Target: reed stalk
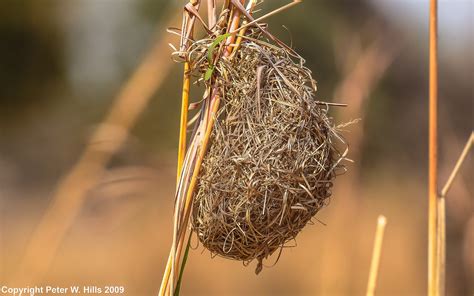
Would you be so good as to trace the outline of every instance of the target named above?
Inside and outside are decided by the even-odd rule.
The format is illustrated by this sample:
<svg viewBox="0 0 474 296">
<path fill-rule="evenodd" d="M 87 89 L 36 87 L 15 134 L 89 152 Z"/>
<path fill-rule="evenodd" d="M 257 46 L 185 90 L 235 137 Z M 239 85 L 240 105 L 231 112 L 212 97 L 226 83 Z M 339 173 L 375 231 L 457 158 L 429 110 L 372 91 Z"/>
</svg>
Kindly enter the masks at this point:
<svg viewBox="0 0 474 296">
<path fill-rule="evenodd" d="M 178 163 L 180 173 L 178 173 L 178 193 L 182 184 L 184 188 L 185 195 L 184 204 L 178 197 L 175 209 L 173 244 L 165 271 L 160 290 L 159 295 L 170 294 L 174 291 L 175 286 L 174 281 L 177 275 L 177 270 L 175 266 L 179 264 L 185 237 L 186 237 L 186 230 L 190 214 L 191 204 L 192 198 L 197 181 L 198 174 L 205 154 L 220 101 L 219 95 L 217 89 L 213 89 L 211 93 L 209 103 L 205 109 L 204 119 L 201 123 L 201 131 L 203 136 L 193 139 L 188 152 L 189 159 L 189 163 L 192 163 L 192 174 L 189 181 L 189 185 L 180 183 L 186 178 L 182 175 L 183 169 L 183 162 L 185 162 L 185 152 L 186 144 L 181 142 L 183 135 L 183 129 L 185 132 L 187 121 L 183 121 L 183 112 L 181 120 L 180 145 L 180 150 Z M 233 8 L 232 17 L 229 28 L 238 27 L 240 19 L 240 12 Z M 185 79 L 183 86 L 183 102 L 189 98 L 189 80 Z M 232 45 L 235 40 L 235 36 L 230 36 L 226 41 L 225 56 L 229 56 L 231 52 L 228 48 Z M 189 63 L 185 68 L 185 72 L 189 72 Z M 183 23 L 187 23 L 186 17 Z M 193 155 L 196 155 L 196 159 L 193 159 Z M 180 264 L 185 264 L 185 260 Z M 193 2 L 199 5 L 199 2 Z"/>
<path fill-rule="evenodd" d="M 186 151 L 187 128 L 188 116 L 189 95 L 190 87 L 190 67 L 189 62 L 185 62 L 184 67 L 183 82 L 181 111 L 180 122 L 179 146 L 178 150 L 177 173 L 177 184 L 179 181 L 180 177 L 185 155 Z"/>
<path fill-rule="evenodd" d="M 387 223 L 386 217 L 382 215 L 378 216 L 376 232 L 373 251 L 368 283 L 368 286 L 366 296 L 373 296 L 375 292 L 378 274 L 379 265 L 382 248 L 383 241 L 386 223 Z"/>
<path fill-rule="evenodd" d="M 181 236 L 178 233 L 178 249 L 174 251 L 181 253 L 181 250 L 184 244 L 184 240 L 186 235 L 186 228 L 188 223 L 191 210 L 191 204 L 201 165 L 205 155 L 212 130 L 220 102 L 220 98 L 217 90 L 215 87 L 212 92 L 210 104 L 210 111 L 206 119 L 204 136 L 201 141 L 197 159 L 193 169 L 193 173 L 191 178 L 184 205 L 184 219 L 181 225 L 184 229 Z M 224 56 L 228 57 L 231 52 L 231 46 L 235 40 L 235 35 L 234 35 L 227 38 Z M 238 10 L 234 9 L 232 20 L 230 28 L 237 27 L 240 21 L 240 14 Z M 178 255 L 174 260 L 175 263 L 180 261 L 180 256 Z M 176 273 L 172 271 L 172 279 L 176 277 Z M 170 287 L 175 287 L 172 283 Z"/>
<path fill-rule="evenodd" d="M 439 295 L 446 295 L 446 277 L 445 279 L 446 271 L 446 212 L 445 199 L 448 192 L 455 178 L 459 172 L 462 165 L 465 161 L 470 150 L 474 142 L 474 133 L 471 133 L 470 137 L 466 143 L 464 148 L 453 169 L 447 181 L 443 187 L 441 191 L 440 196 L 438 200 L 438 223 L 437 227 L 438 239 L 438 243 L 437 258 L 439 267 L 437 269 L 436 277 L 438 281 L 438 287 Z"/>
<path fill-rule="evenodd" d="M 438 186 L 437 182 L 438 160 L 438 149 L 437 145 L 438 137 L 437 125 L 438 117 L 438 44 L 437 35 L 438 31 L 437 12 L 437 0 L 430 0 L 429 29 L 429 169 L 428 192 L 429 209 L 428 216 L 428 295 L 433 296 L 439 295 L 438 286 L 439 279 L 437 277 L 439 267 L 437 255 L 438 251 L 437 225 L 438 217 Z"/>
<path fill-rule="evenodd" d="M 437 208 L 438 212 L 438 217 L 437 234 L 438 242 L 437 257 L 438 267 L 436 272 L 438 295 L 446 295 L 445 290 L 445 279 L 446 267 L 445 269 L 446 263 L 446 219 L 445 198 L 441 196 L 438 200 Z"/>
<path fill-rule="evenodd" d="M 180 122 L 180 128 L 178 152 L 177 171 L 177 185 L 179 182 L 180 178 L 184 160 L 186 152 L 186 138 L 188 115 L 189 96 L 190 86 L 190 73 L 189 75 L 190 67 L 189 62 L 185 62 L 184 67 L 183 79 L 182 100 Z M 172 258 L 170 253 L 165 270 L 165 273 L 163 277 L 161 287 L 163 288 L 167 286 L 167 282 L 169 278 L 171 269 Z M 165 292 L 160 290 L 159 295 L 161 295 Z"/>
</svg>

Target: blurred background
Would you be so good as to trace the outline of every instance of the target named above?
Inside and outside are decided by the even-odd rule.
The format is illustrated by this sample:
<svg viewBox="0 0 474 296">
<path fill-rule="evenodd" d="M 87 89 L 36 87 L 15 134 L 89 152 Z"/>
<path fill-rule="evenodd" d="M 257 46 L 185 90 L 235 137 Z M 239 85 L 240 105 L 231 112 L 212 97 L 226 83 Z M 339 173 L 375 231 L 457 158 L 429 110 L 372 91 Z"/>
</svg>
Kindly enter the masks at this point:
<svg viewBox="0 0 474 296">
<path fill-rule="evenodd" d="M 1 0 L 0 5 L 0 282 L 23 287 L 37 283 L 48 285 L 116 285 L 125 287 L 126 295 L 154 295 L 159 288 L 171 241 L 182 70 L 182 65 L 171 62 L 169 43 L 177 44 L 178 39 L 165 32 L 167 27 L 180 27 L 183 1 L 145 0 Z M 211 256 L 200 245 L 190 253 L 181 295 L 365 295 L 377 216 L 384 213 L 388 220 L 379 273 L 378 295 L 426 295 L 427 267 L 427 196 L 428 0 L 307 1 L 269 19 L 270 29 L 304 56 L 318 83 L 319 99 L 350 104 L 348 108 L 333 108 L 332 114 L 339 123 L 362 118 L 358 124 L 346 128 L 346 137 L 351 144 L 349 172 L 337 180 L 330 205 L 316 216 L 323 222 L 308 226 L 297 238 L 297 247 L 285 249 L 278 263 L 258 276 L 254 274 L 255 263 L 245 268 L 241 263 Z M 440 77 L 439 81 L 440 187 L 444 184 L 473 127 L 474 2 L 470 0 L 439 0 Z M 468 157 L 447 198 L 447 295 L 472 295 L 474 291 L 474 218 L 472 157 Z M 273 0 L 261 4 L 261 14 L 287 3 Z M 194 92 L 191 97 L 198 101 L 200 94 Z M 265 265 L 272 265 L 276 258 L 271 258 Z"/>
</svg>

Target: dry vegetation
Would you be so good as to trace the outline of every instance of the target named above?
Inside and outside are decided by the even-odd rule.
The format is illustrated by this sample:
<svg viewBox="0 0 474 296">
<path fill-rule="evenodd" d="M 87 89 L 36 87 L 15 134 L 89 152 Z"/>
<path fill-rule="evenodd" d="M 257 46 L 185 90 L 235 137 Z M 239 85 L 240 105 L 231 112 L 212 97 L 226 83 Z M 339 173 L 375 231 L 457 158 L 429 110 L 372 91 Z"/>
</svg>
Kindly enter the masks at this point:
<svg viewBox="0 0 474 296">
<path fill-rule="evenodd" d="M 346 145 L 328 112 L 331 104 L 317 101 L 315 83 L 302 58 L 268 32 L 263 20 L 294 5 L 296 1 L 257 20 L 251 16 L 257 2 L 251 0 L 244 9 L 244 1 L 226 1 L 222 13 L 218 15 L 215 1 L 209 0 L 207 25 L 199 13 L 201 2 L 192 0 L 185 8 L 180 45 L 174 56 L 185 63 L 175 211 L 173 226 L 161 220 L 155 225 L 157 213 L 140 210 L 138 225 L 131 226 L 128 234 L 115 239 L 119 242 L 136 241 L 130 248 L 116 248 L 116 252 L 131 252 L 144 256 L 128 257 L 122 269 L 138 263 L 146 265 L 151 257 L 164 257 L 164 235 L 173 235 L 172 247 L 165 268 L 160 294 L 178 294 L 191 240 L 190 228 L 195 231 L 200 242 L 214 254 L 247 262 L 258 259 L 257 272 L 262 269 L 262 261 L 294 239 L 301 230 L 328 201 L 334 178 L 345 168 L 340 164 L 347 154 Z M 158 41 L 118 97 L 108 116 L 92 138 L 82 157 L 60 184 L 40 223 L 17 227 L 23 231 L 35 228 L 24 254 L 11 243 L 7 249 L 12 258 L 23 258 L 15 274 L 9 275 L 11 283 L 39 283 L 43 281 L 81 209 L 88 205 L 87 195 L 100 181 L 112 156 L 126 140 L 129 131 L 164 78 L 170 63 L 162 53 L 169 40 L 165 38 Z M 328 217 L 333 234 L 326 232 L 315 238 L 303 233 L 301 238 L 305 246 L 295 249 L 290 261 L 283 262 L 281 268 L 288 272 L 288 280 L 300 285 L 291 286 L 287 293 L 301 293 L 310 288 L 315 277 L 319 278 L 321 294 L 365 289 L 366 272 L 354 272 L 345 269 L 342 245 L 350 244 L 355 236 L 366 232 L 375 213 L 367 211 L 353 199 L 336 201 Z M 429 295 L 445 295 L 446 235 L 445 197 L 473 145 L 474 138 L 471 134 L 461 155 L 445 186 L 438 192 L 437 175 L 437 21 L 436 0 L 432 0 L 430 45 L 430 150 L 428 286 Z M 423 250 L 400 251 L 395 245 L 401 242 L 408 244 L 420 238 L 416 211 L 425 204 L 417 204 L 411 209 L 387 203 L 383 207 L 398 217 L 407 216 L 403 221 L 391 221 L 391 244 L 382 244 L 385 219 L 379 220 L 374 246 L 366 295 L 376 295 L 378 272 L 384 252 L 392 254 L 386 261 L 393 271 L 403 274 L 400 279 L 384 280 L 385 292 L 392 292 L 406 281 L 423 291 L 423 271 L 398 265 L 402 261 L 412 265 Z M 382 49 L 376 41 L 366 52 L 362 52 L 337 89 L 352 104 L 351 117 L 363 117 L 363 104 L 393 59 L 394 51 Z M 230 282 L 216 283 L 215 288 L 224 293 L 248 283 L 246 289 L 257 289 L 257 281 L 263 282 L 267 291 L 278 292 L 278 279 L 264 273 L 255 280 L 242 271 Z M 204 279 L 202 266 L 208 263 L 206 258 L 191 258 L 197 262 L 188 264 L 189 273 L 204 294 L 213 277 L 227 273 L 234 265 L 219 261 Z M 157 201 L 153 194 L 170 194 L 174 188 L 162 180 L 171 180 L 169 171 L 160 174 L 161 180 L 144 204 L 148 205 Z M 368 267 L 372 241 L 365 239 L 353 254 L 362 266 Z M 361 193 L 353 174 L 337 190 L 340 196 Z M 205 88 L 203 100 L 189 104 L 190 83 L 195 80 Z M 196 106 L 201 105 L 191 139 L 187 140 L 188 108 Z M 88 270 L 77 253 L 66 253 L 62 264 L 73 262 L 78 270 Z M 161 248 L 158 252 L 142 255 L 139 242 L 145 240 Z M 419 195 L 419 185 L 407 177 L 404 195 Z M 83 238 L 71 236 L 68 250 L 82 252 Z M 383 185 L 372 183 L 372 196 L 391 195 Z M 196 22 L 205 27 L 206 38 L 194 40 L 194 26 Z M 91 254 L 101 254 L 103 259 L 112 247 L 120 244 L 112 241 L 97 252 L 85 250 Z M 360 128 L 353 134 L 355 150 L 359 152 L 363 132 Z M 61 280 L 61 273 L 54 269 L 48 276 Z M 310 270 L 301 267 L 306 261 L 313 263 Z M 160 229 L 159 239 L 150 235 Z M 296 272 L 302 276 L 293 279 L 291 272 Z M 334 236 L 335 232 L 343 233 L 348 237 Z M 4 266 L 14 266 L 12 259 Z M 174 226 L 173 234 L 166 230 Z"/>
<path fill-rule="evenodd" d="M 341 163 L 344 155 L 337 151 L 346 145 L 328 115 L 329 106 L 315 99 L 315 84 L 308 69 L 302 66 L 303 60 L 296 64 L 284 49 L 269 46 L 246 40 L 232 61 L 221 60 L 216 67 L 222 89 L 222 106 L 217 114 L 218 118 L 214 126 L 209 149 L 205 156 L 193 205 L 193 229 L 204 246 L 212 252 L 225 257 L 249 262 L 255 259 L 259 260 L 258 271 L 262 266 L 262 260 L 295 238 L 299 232 L 327 202 L 330 196 L 334 178 L 345 170 Z M 208 47 L 204 42 L 200 51 L 205 53 Z M 258 40 L 259 36 L 250 35 L 252 39 Z"/>
</svg>

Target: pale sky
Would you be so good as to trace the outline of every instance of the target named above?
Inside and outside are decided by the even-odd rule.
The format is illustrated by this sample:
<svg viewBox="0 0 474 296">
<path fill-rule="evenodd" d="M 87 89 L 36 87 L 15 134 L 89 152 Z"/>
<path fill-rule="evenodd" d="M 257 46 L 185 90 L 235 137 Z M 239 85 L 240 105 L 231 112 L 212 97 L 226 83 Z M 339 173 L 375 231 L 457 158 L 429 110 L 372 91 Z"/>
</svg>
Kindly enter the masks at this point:
<svg viewBox="0 0 474 296">
<path fill-rule="evenodd" d="M 439 0 L 438 9 L 438 21 L 440 54 L 461 62 L 461 59 L 469 55 L 472 63 L 474 44 L 474 0 Z M 420 37 L 420 42 L 428 41 L 429 0 L 371 0 L 378 9 L 394 24 L 405 31 L 409 34 Z"/>
</svg>

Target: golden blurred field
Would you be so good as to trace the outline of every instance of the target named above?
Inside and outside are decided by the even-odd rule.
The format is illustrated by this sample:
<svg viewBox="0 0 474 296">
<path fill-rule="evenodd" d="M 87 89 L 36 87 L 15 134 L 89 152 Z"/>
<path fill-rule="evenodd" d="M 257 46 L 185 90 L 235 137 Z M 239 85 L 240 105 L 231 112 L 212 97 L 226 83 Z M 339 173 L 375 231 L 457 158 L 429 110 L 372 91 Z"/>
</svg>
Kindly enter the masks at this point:
<svg viewBox="0 0 474 296">
<path fill-rule="evenodd" d="M 330 206 L 322 211 L 318 218 L 327 226 L 317 223 L 306 228 L 298 237 L 296 248 L 285 249 L 278 263 L 273 268 L 265 268 L 261 275 L 257 276 L 253 273 L 254 266 L 244 267 L 241 263 L 220 258 L 211 259 L 210 254 L 199 247 L 191 253 L 182 293 L 187 295 L 359 295 L 365 292 L 377 215 L 382 212 L 388 217 L 388 223 L 380 270 L 379 294 L 384 295 L 420 295 L 425 293 L 424 271 L 427 262 L 424 256 L 426 240 L 423 208 L 427 205 L 417 197 L 424 193 L 413 181 L 399 177 L 396 185 L 389 176 L 384 176 L 381 182 L 367 182 L 366 186 L 372 190 L 363 190 L 353 209 L 345 206 L 342 191 L 336 190 Z M 127 295 L 151 295 L 157 288 L 171 240 L 171 217 L 172 203 L 166 198 L 173 195 L 174 170 L 172 164 L 162 165 L 159 171 L 126 172 L 130 175 L 146 174 L 143 180 L 125 181 L 103 185 L 90 195 L 80 215 L 64 239 L 43 282 L 53 285 L 100 285 L 110 284 L 126 286 Z M 15 269 L 24 246 L 39 218 L 38 214 L 47 205 L 43 202 L 27 203 L 16 202 L 8 205 L 9 210 L 4 217 L 3 254 L 8 254 L 3 267 L 4 275 Z M 380 196 L 400 201 L 388 202 L 381 200 Z M 402 184 L 408 190 L 400 191 L 397 184 Z M 344 198 L 355 198 L 347 194 Z"/>
</svg>

